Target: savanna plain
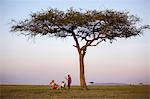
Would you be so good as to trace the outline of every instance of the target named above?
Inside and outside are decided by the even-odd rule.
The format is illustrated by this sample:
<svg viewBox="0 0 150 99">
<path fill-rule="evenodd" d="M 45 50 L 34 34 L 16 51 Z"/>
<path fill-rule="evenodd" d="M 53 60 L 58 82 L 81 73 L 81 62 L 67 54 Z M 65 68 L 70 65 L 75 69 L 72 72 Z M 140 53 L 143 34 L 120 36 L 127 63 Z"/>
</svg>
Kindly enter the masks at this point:
<svg viewBox="0 0 150 99">
<path fill-rule="evenodd" d="M 150 85 L 135 85 L 117 86 L 88 86 L 88 90 L 83 90 L 78 86 L 72 86 L 71 89 L 66 89 L 68 88 L 62 89 L 57 89 L 53 90 L 47 85 L 0 85 L 0 99 L 150 99 Z"/>
</svg>

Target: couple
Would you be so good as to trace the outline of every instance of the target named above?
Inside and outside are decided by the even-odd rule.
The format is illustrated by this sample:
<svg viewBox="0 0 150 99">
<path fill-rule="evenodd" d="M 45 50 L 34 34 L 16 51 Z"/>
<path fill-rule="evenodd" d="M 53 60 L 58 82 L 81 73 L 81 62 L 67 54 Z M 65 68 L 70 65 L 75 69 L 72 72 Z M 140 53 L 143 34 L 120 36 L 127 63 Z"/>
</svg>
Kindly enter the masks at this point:
<svg viewBox="0 0 150 99">
<path fill-rule="evenodd" d="M 59 87 L 60 86 L 56 84 L 54 80 L 53 79 L 50 83 L 50 87 L 53 89 L 58 89 Z M 68 85 L 67 85 L 70 90 L 70 87 L 72 80 L 70 75 L 67 76 L 69 77 L 65 77 L 68 82 Z M 65 84 L 66 85 L 64 81 L 62 81 L 60 87 L 61 88 L 65 88 Z"/>
</svg>

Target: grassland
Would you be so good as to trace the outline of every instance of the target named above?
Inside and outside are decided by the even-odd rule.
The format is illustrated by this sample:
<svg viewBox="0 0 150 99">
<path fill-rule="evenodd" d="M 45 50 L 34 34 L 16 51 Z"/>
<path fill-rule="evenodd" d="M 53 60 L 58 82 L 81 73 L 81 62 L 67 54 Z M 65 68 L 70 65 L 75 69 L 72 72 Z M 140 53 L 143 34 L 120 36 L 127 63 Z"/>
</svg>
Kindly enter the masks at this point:
<svg viewBox="0 0 150 99">
<path fill-rule="evenodd" d="M 53 90 L 48 87 L 50 86 L 43 86 L 45 85 L 40 86 L 34 85 L 0 85 L 0 99 L 150 99 L 149 94 L 150 86 L 113 86 L 88 86 L 89 90 L 81 90 L 79 86 L 71 86 L 73 87 L 69 90 L 70 89 L 61 89 Z"/>
</svg>

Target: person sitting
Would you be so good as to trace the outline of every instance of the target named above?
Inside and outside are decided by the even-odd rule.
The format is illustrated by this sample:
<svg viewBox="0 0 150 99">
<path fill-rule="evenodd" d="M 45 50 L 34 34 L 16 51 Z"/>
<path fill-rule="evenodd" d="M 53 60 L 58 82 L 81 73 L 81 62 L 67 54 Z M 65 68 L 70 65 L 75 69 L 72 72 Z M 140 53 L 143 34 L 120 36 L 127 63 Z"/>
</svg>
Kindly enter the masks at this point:
<svg viewBox="0 0 150 99">
<path fill-rule="evenodd" d="M 60 86 L 61 90 L 63 88 L 65 88 L 66 84 L 64 81 L 62 81 Z"/>
<path fill-rule="evenodd" d="M 53 89 L 57 89 L 59 87 L 55 82 L 53 79 L 50 83 L 50 87 Z"/>
</svg>

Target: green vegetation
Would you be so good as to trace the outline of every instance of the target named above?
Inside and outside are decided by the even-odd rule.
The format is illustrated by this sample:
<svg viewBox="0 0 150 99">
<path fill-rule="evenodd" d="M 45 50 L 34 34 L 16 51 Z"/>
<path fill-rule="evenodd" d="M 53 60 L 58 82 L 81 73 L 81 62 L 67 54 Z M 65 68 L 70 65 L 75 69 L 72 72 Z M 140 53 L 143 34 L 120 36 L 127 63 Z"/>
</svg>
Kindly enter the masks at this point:
<svg viewBox="0 0 150 99">
<path fill-rule="evenodd" d="M 40 86 L 34 85 L 0 85 L 0 99 L 41 99 L 39 98 L 46 99 L 149 99 L 149 88 L 150 86 L 146 85 L 140 86 L 88 86 L 89 90 L 81 90 L 79 86 L 72 86 L 70 90 L 66 88 L 67 89 L 61 89 L 53 90 L 48 87 L 50 86 L 43 86 L 45 85 Z"/>
</svg>

